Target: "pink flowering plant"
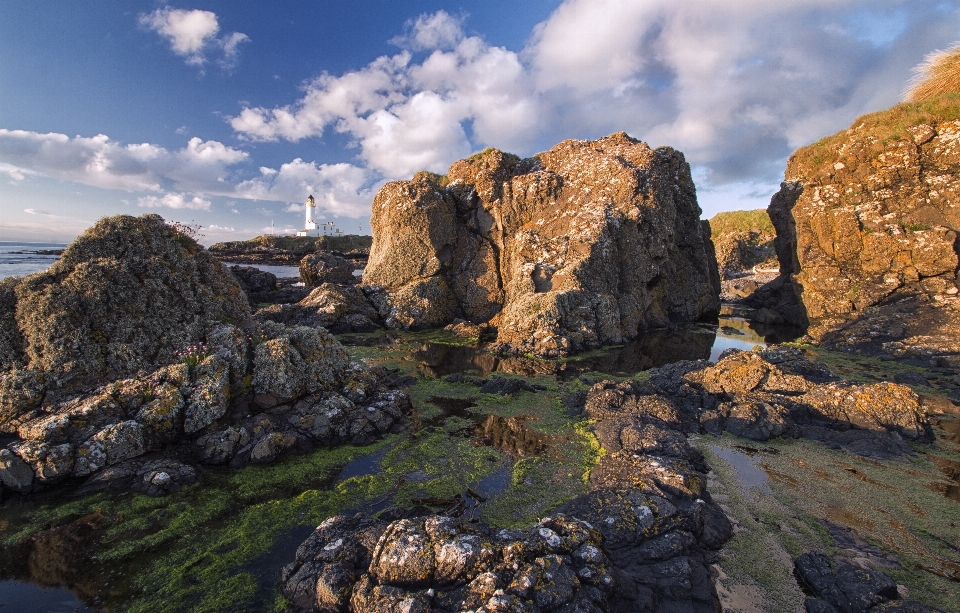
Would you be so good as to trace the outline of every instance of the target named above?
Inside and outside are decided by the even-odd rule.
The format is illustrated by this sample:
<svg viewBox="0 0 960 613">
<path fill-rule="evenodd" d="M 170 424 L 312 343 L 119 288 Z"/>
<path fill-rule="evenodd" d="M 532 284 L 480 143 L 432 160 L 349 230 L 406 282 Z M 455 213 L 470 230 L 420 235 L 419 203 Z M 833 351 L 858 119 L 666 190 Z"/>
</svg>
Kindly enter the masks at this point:
<svg viewBox="0 0 960 613">
<path fill-rule="evenodd" d="M 210 355 L 207 345 L 203 343 L 199 343 L 194 345 L 189 346 L 182 350 L 175 353 L 188 368 L 192 368 L 201 363 L 204 359 Z"/>
</svg>

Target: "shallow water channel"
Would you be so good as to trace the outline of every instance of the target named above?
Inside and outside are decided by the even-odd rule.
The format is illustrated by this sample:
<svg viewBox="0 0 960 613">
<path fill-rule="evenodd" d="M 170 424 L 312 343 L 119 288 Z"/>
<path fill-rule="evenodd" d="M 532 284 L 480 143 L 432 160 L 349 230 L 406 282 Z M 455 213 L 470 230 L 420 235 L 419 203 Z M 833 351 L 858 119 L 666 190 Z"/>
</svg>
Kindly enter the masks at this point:
<svg viewBox="0 0 960 613">
<path fill-rule="evenodd" d="M 391 508 L 418 506 L 500 526 L 526 525 L 585 490 L 585 479 L 602 452 L 586 421 L 568 413 L 560 401 L 562 394 L 589 388 L 589 382 L 606 376 L 631 377 L 647 369 L 684 359 L 712 359 L 729 346 L 742 349 L 789 339 L 793 331 L 753 325 L 728 313 L 717 326 L 698 325 L 653 332 L 634 342 L 558 361 L 496 356 L 444 332 L 346 334 L 340 338 L 355 358 L 418 377 L 408 390 L 415 408 L 406 429 L 368 446 L 318 450 L 269 465 L 238 469 L 205 469 L 203 481 L 168 497 L 99 494 L 77 498 L 68 486 L 42 495 L 9 497 L 0 507 L 0 610 L 28 613 L 100 610 L 163 611 L 282 611 L 285 605 L 277 590 L 280 568 L 292 560 L 297 547 L 323 519 L 337 513 L 392 513 Z M 787 463 L 793 455 L 821 457 L 813 442 L 778 443 L 757 450 L 727 436 L 700 438 L 710 462 L 720 468 L 712 478 L 732 516 L 741 517 L 752 500 L 788 500 L 781 484 L 802 478 L 765 460 L 768 456 Z M 909 494 L 916 495 L 915 486 L 948 505 L 930 511 L 941 516 L 960 509 L 960 504 L 946 498 L 957 486 L 935 462 L 953 462 L 950 449 L 923 457 Z M 480 394 L 476 385 L 444 381 L 443 376 L 457 374 L 521 376 L 544 389 L 512 396 Z M 735 539 L 727 570 L 733 586 L 764 583 L 749 573 L 754 564 L 769 566 Z M 813 527 L 826 510 L 796 502 L 801 529 L 822 536 L 826 529 Z M 937 432 L 946 445 L 960 433 L 946 417 Z M 948 556 L 939 550 L 928 559 L 929 567 L 947 568 Z M 888 480 L 904 479 L 899 467 Z"/>
</svg>

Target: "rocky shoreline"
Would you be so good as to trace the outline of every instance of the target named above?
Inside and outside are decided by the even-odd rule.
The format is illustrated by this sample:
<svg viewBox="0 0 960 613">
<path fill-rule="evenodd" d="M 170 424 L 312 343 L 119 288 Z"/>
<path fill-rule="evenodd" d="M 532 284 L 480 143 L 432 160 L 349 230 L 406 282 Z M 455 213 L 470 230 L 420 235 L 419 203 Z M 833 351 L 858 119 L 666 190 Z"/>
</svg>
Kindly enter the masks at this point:
<svg viewBox="0 0 960 613">
<path fill-rule="evenodd" d="M 903 211 L 889 241 L 858 225 L 859 238 L 889 257 L 852 261 L 840 242 L 827 254 L 820 239 L 849 227 L 848 204 L 824 197 L 844 171 L 786 183 L 769 210 L 778 235 L 735 229 L 715 252 L 682 154 L 616 134 L 596 141 L 569 141 L 526 161 L 492 149 L 453 164 L 447 176 L 424 174 L 385 186 L 374 202 L 375 239 L 363 249 L 362 237 L 337 237 L 341 242 L 274 237 L 204 248 L 156 215 L 106 218 L 82 235 L 47 272 L 0 282 L 0 496 L 17 501 L 69 490 L 72 496 L 112 504 L 125 495 L 152 514 L 128 524 L 122 511 L 62 515 L 43 529 L 104 539 L 119 560 L 131 559 L 117 542 L 153 535 L 188 539 L 234 513 L 241 529 L 195 554 L 181 543 L 177 602 L 233 596 L 226 587 L 238 566 L 222 567 L 214 588 L 199 596 L 191 571 L 227 558 L 251 564 L 245 543 L 279 538 L 252 516 L 281 517 L 284 526 L 319 525 L 291 556 L 269 558 L 282 572 L 276 611 L 523 611 L 532 612 L 721 611 L 723 568 L 745 520 L 709 490 L 717 475 L 701 438 L 774 445 L 793 440 L 877 466 L 910 466 L 936 451 L 934 415 L 959 412 L 944 395 L 960 395 L 954 314 L 959 304 L 952 218 L 921 230 L 916 211 Z M 818 345 L 883 357 L 898 369 L 862 365 L 853 378 L 797 345 L 723 351 L 715 362 L 681 359 L 622 378 L 595 372 L 561 384 L 532 379 L 559 358 L 634 338 L 652 327 L 702 324 L 721 312 L 721 291 L 757 325 L 802 324 Z M 785 554 L 807 611 L 935 611 L 898 586 L 906 570 L 811 547 L 799 537 Z M 379 332 L 382 353 L 389 354 L 396 334 L 444 328 L 447 342 L 526 356 L 534 366 L 522 377 L 456 371 L 448 377 L 365 363 L 333 335 Z M 494 524 L 475 486 L 482 481 L 497 491 L 560 492 L 532 519 Z M 935 160 L 957 126 L 927 118 L 910 142 L 883 145 Z M 15 516 L 18 533 L 6 535 L 8 520 L 0 518 L 5 548 L 40 556 L 37 525 Z M 225 267 L 218 260 L 298 264 L 302 288 L 248 266 Z M 848 283 L 813 285 L 833 265 L 845 275 L 860 266 L 856 293 Z M 185 502 L 149 506 L 158 497 L 191 502 L 199 515 L 178 527 L 175 517 L 193 512 Z M 746 268 L 768 265 L 773 245 L 781 272 L 746 275 Z M 285 501 L 257 496 L 275 474 Z M 526 431 L 524 404 L 535 407 L 542 432 Z M 358 447 L 366 450 L 366 469 L 348 468 Z M 814 209 L 828 211 L 835 225 L 819 226 Z M 787 175 L 806 173 L 802 154 Z M 488 444 L 508 430 L 519 440 Z M 830 150 L 843 157 L 849 146 L 833 142 Z M 232 494 L 254 506 L 233 509 Z M 848 135 L 858 144 L 866 138 L 859 127 Z M 370 254 L 362 279 L 353 274 Z"/>
</svg>

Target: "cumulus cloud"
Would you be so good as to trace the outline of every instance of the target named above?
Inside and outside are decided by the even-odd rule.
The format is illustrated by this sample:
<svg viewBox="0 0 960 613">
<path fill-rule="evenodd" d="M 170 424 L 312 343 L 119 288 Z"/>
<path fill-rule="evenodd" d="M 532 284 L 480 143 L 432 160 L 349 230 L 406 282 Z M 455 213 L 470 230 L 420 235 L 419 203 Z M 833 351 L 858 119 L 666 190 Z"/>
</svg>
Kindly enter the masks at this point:
<svg viewBox="0 0 960 613">
<path fill-rule="evenodd" d="M 408 48 L 395 55 L 379 57 L 362 69 L 335 76 L 325 73 L 307 85 L 304 96 L 293 104 L 272 109 L 248 107 L 230 121 L 233 128 L 244 137 L 259 141 L 294 140 L 321 136 L 328 128 L 351 136 L 367 166 L 387 178 L 407 177 L 420 170 L 445 171 L 450 162 L 471 152 L 476 146 L 493 145 L 508 148 L 522 147 L 534 137 L 539 129 L 537 100 L 531 95 L 524 68 L 516 53 L 490 45 L 478 37 L 465 37 L 459 21 L 442 12 L 418 18 L 403 41 Z M 420 62 L 414 62 L 411 50 L 430 51 Z"/>
<path fill-rule="evenodd" d="M 347 163 L 329 165 L 306 162 L 298 158 L 288 163 L 281 165 L 280 169 L 260 168 L 261 176 L 241 182 L 236 187 L 236 195 L 245 198 L 263 200 L 294 202 L 305 200 L 307 195 L 314 195 L 319 209 L 334 214 L 353 217 L 369 214 L 369 207 L 375 193 L 382 183 L 371 184 L 371 175 L 369 171 Z M 302 205 L 290 205 L 287 210 L 295 206 L 302 212 Z"/>
<path fill-rule="evenodd" d="M 206 141 L 193 136 L 183 149 L 172 151 L 150 143 L 123 145 L 104 135 L 71 138 L 63 134 L 0 129 L 0 169 L 11 176 L 40 175 L 101 188 L 156 193 L 139 198 L 139 206 L 210 210 L 210 196 L 286 202 L 300 201 L 313 192 L 319 205 L 332 214 L 355 217 L 367 214 L 374 194 L 381 184 L 370 170 L 350 164 L 318 164 L 297 158 L 277 169 L 260 167 L 258 176 L 250 177 L 245 168 L 249 160 L 249 153 L 212 140 Z"/>
<path fill-rule="evenodd" d="M 174 193 L 168 193 L 161 197 L 150 195 L 138 198 L 138 206 L 148 208 L 159 208 L 163 207 L 175 209 L 209 210 L 212 202 L 195 195 L 192 199 L 188 200 L 184 194 Z"/>
<path fill-rule="evenodd" d="M 170 151 L 162 147 L 147 143 L 123 145 L 102 134 L 92 137 L 76 136 L 72 138 L 62 134 L 0 129 L 0 164 L 20 172 L 33 173 L 107 189 L 121 189 L 129 191 L 161 191 L 164 180 L 171 181 L 175 188 L 186 191 L 216 193 L 223 190 L 228 178 L 228 168 L 246 160 L 250 154 L 214 141 L 203 141 L 196 137 L 190 139 L 186 147 L 178 151 Z"/>
<path fill-rule="evenodd" d="M 140 25 L 157 33 L 169 41 L 172 52 L 184 57 L 188 65 L 202 66 L 210 54 L 219 53 L 221 57 L 217 61 L 222 68 L 227 69 L 234 67 L 238 58 L 240 44 L 250 40 L 246 34 L 233 32 L 221 38 L 216 38 L 220 28 L 216 14 L 210 11 L 176 9 L 166 7 L 147 14 L 141 14 L 139 18 Z"/>
<path fill-rule="evenodd" d="M 230 123 L 240 137 L 266 141 L 316 138 L 331 130 L 351 136 L 366 166 L 388 178 L 408 177 L 421 168 L 441 172 L 462 154 L 490 145 L 527 155 L 566 138 L 595 138 L 621 129 L 654 145 L 671 145 L 683 151 L 707 184 L 775 183 L 791 150 L 849 125 L 857 115 L 895 104 L 912 67 L 929 51 L 953 42 L 960 21 L 956 3 L 937 0 L 688 0 L 566 0 L 533 31 L 526 49 L 512 51 L 463 33 L 463 20 L 443 11 L 418 17 L 395 42 L 402 50 L 340 75 L 322 74 L 307 85 L 301 98 L 271 109 L 246 105 Z"/>
</svg>

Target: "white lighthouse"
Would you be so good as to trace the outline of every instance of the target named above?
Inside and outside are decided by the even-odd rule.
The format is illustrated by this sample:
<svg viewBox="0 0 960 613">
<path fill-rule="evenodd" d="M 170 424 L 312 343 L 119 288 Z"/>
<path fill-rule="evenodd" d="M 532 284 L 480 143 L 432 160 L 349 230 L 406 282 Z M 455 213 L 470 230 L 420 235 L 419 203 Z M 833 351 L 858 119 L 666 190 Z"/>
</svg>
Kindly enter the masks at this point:
<svg viewBox="0 0 960 613">
<path fill-rule="evenodd" d="M 316 206 L 314 198 L 311 194 L 306 201 L 305 212 L 305 229 L 297 233 L 298 236 L 308 236 L 310 230 L 317 230 L 317 225 L 314 219 L 314 214 Z"/>
</svg>

